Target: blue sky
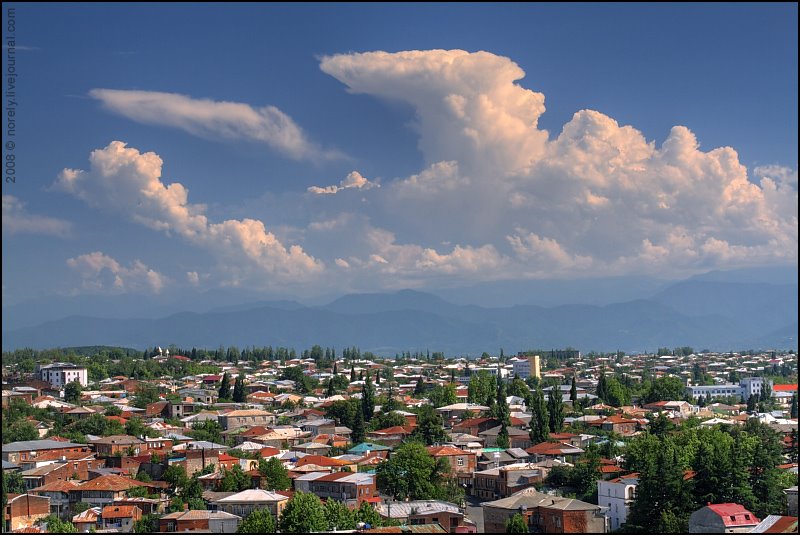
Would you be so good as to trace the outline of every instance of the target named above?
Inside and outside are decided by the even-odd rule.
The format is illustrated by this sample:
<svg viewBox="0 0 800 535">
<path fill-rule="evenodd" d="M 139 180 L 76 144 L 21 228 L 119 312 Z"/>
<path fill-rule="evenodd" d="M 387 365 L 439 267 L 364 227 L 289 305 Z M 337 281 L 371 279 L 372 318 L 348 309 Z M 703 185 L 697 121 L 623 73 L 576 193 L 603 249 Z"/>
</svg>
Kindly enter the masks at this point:
<svg viewBox="0 0 800 535">
<path fill-rule="evenodd" d="M 3 185 L 3 303 L 48 295 L 107 294 L 178 295 L 215 288 L 238 287 L 265 294 L 304 297 L 340 292 L 445 286 L 486 280 L 641 275 L 674 278 L 714 269 L 797 263 L 797 6 L 793 4 L 608 5 L 468 4 L 414 5 L 9 5 L 16 7 L 18 85 L 17 183 Z"/>
</svg>

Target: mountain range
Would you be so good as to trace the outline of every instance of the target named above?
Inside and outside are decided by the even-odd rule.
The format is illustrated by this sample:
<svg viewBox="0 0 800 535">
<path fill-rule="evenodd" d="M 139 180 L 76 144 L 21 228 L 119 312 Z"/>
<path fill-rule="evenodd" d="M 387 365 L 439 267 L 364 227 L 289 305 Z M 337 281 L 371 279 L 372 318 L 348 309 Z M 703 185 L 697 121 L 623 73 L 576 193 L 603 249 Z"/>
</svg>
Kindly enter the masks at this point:
<svg viewBox="0 0 800 535">
<path fill-rule="evenodd" d="M 616 302 L 596 298 L 608 290 L 593 294 L 595 303 L 543 305 L 523 303 L 507 306 L 456 304 L 469 294 L 488 293 L 493 283 L 462 289 L 462 298 L 452 301 L 430 292 L 404 290 L 391 293 L 350 294 L 316 306 L 283 299 L 232 303 L 217 299 L 205 303 L 217 304 L 199 312 L 167 312 L 149 317 L 109 317 L 107 314 L 74 314 L 33 325 L 17 326 L 7 315 L 15 313 L 14 307 L 4 307 L 3 349 L 34 348 L 105 344 L 140 348 L 173 343 L 181 347 L 256 346 L 264 345 L 295 347 L 302 350 L 316 344 L 341 348 L 349 345 L 389 357 L 401 351 L 444 351 L 448 355 L 478 355 L 485 351 L 496 354 L 502 347 L 507 354 L 529 349 L 563 348 L 569 346 L 585 351 L 655 351 L 659 347 L 691 346 L 697 350 L 797 349 L 797 268 L 763 277 L 738 276 L 735 273 L 715 272 L 677 282 L 642 281 L 640 290 L 652 295 Z M 24 313 L 34 309 L 28 304 L 18 309 Z M 606 284 L 606 288 L 623 284 L 622 280 Z M 457 295 L 457 288 L 443 291 L 444 294 Z M 541 288 L 548 288 L 545 281 L 535 282 Z M 582 296 L 571 293 L 569 298 L 578 300 Z M 565 280 L 553 285 L 569 285 Z"/>
</svg>

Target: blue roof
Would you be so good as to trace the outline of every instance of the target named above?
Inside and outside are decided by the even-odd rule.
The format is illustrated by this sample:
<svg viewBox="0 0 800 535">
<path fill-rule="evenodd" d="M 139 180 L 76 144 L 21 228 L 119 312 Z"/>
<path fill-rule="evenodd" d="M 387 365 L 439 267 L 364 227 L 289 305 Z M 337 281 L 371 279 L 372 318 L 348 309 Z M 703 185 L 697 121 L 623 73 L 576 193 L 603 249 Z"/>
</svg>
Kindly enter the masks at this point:
<svg viewBox="0 0 800 535">
<path fill-rule="evenodd" d="M 364 453 L 367 451 L 390 451 L 393 449 L 387 446 L 371 443 L 364 442 L 348 450 L 348 453 Z"/>
</svg>

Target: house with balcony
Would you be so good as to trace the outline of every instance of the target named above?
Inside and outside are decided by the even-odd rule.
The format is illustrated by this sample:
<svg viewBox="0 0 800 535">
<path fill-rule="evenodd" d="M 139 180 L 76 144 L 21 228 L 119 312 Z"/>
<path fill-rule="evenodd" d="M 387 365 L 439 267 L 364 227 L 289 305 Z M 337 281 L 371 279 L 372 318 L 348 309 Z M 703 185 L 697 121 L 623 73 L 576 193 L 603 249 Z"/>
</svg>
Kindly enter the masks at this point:
<svg viewBox="0 0 800 535">
<path fill-rule="evenodd" d="M 601 480 L 597 481 L 598 491 L 598 505 L 608 508 L 609 525 L 609 529 L 616 530 L 626 523 L 629 514 L 631 506 L 636 497 L 636 491 L 639 481 L 639 473 L 633 473 L 606 481 Z"/>
<path fill-rule="evenodd" d="M 101 514 L 103 530 L 113 530 L 124 533 L 129 533 L 134 531 L 134 525 L 136 521 L 141 519 L 142 515 L 142 511 L 138 506 L 124 505 L 113 505 L 103 507 Z"/>
</svg>

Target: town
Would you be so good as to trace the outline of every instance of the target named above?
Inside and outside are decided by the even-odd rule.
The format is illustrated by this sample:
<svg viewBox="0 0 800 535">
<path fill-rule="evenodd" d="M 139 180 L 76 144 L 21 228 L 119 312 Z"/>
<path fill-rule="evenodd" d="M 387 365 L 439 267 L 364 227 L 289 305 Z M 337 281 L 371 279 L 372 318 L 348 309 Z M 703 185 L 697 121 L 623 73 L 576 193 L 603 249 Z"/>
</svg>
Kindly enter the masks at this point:
<svg viewBox="0 0 800 535">
<path fill-rule="evenodd" d="M 583 353 L 573 349 L 541 349 L 469 358 L 417 351 L 383 358 L 356 348 L 245 348 L 191 349 L 173 347 L 136 350 L 106 346 L 3 353 L 3 495 L 5 532 L 154 532 L 563 533 L 657 532 L 797 533 L 797 359 L 793 351 L 712 352 L 690 348 L 661 348 L 653 354 Z"/>
</svg>

